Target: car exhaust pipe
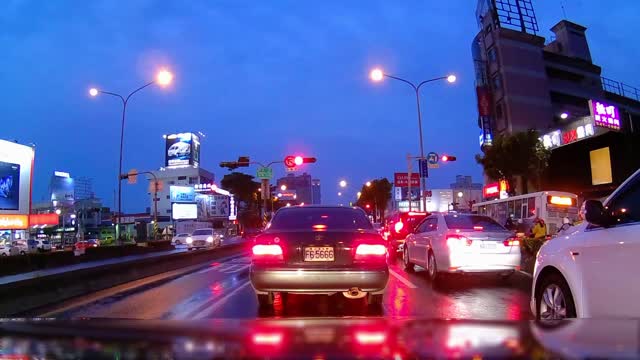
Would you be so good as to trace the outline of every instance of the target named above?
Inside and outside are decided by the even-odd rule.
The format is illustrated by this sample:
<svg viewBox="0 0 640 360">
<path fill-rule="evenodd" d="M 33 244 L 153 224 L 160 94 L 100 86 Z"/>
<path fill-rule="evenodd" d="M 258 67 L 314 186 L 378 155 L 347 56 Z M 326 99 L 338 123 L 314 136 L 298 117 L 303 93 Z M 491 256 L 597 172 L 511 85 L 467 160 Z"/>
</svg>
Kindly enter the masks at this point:
<svg viewBox="0 0 640 360">
<path fill-rule="evenodd" d="M 364 297 L 368 294 L 367 293 L 360 290 L 359 288 L 354 287 L 349 289 L 349 290 L 342 293 L 344 297 L 348 298 L 349 299 L 359 299 Z"/>
</svg>

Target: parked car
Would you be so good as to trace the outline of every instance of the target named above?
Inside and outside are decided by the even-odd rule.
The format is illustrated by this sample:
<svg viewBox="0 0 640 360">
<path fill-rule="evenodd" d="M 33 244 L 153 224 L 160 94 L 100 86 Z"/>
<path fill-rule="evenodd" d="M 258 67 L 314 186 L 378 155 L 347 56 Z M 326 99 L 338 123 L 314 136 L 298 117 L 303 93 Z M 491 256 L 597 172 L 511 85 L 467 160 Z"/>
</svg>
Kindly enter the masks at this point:
<svg viewBox="0 0 640 360">
<path fill-rule="evenodd" d="M 38 251 L 36 241 L 34 240 L 13 240 L 12 245 L 17 247 L 20 255 L 24 255 L 30 253 L 34 253 Z"/>
<path fill-rule="evenodd" d="M 203 229 L 198 229 L 193 232 L 192 235 L 186 238 L 186 242 L 188 246 L 188 250 L 203 248 L 213 247 L 217 247 L 221 245 L 222 237 L 214 229 L 210 228 L 205 228 Z"/>
<path fill-rule="evenodd" d="M 1 244 L 0 245 L 0 256 L 9 256 L 18 255 L 20 251 L 18 247 L 17 246 L 13 246 L 9 241 L 7 241 Z"/>
<path fill-rule="evenodd" d="M 83 251 L 91 247 L 98 247 L 99 243 L 95 239 L 91 239 L 89 240 L 77 241 L 74 246 L 74 250 Z"/>
<path fill-rule="evenodd" d="M 584 205 L 585 222 L 571 227 L 560 235 L 546 242 L 539 250 L 535 265 L 530 306 L 537 319 L 588 318 L 614 317 L 619 318 L 640 318 L 640 284 L 636 281 L 624 281 L 640 272 L 640 170 L 638 170 L 609 196 L 604 203 L 597 200 L 587 200 Z"/>
<path fill-rule="evenodd" d="M 285 297 L 288 293 L 329 295 L 339 294 L 349 299 L 358 299 L 366 297 L 368 305 L 381 306 L 389 275 L 387 260 L 387 247 L 385 241 L 373 228 L 364 211 L 359 208 L 311 205 L 282 208 L 276 212 L 269 228 L 257 237 L 252 247 L 252 262 L 250 270 L 250 279 L 261 308 L 273 305 L 274 293 L 278 292 Z"/>
<path fill-rule="evenodd" d="M 188 233 L 181 233 L 176 235 L 172 238 L 171 243 L 173 245 L 180 245 L 188 243 L 186 242 L 187 238 L 191 235 Z"/>
<path fill-rule="evenodd" d="M 448 273 L 494 273 L 507 277 L 520 268 L 521 256 L 519 242 L 512 233 L 488 216 L 469 214 L 445 213 L 434 213 L 422 221 L 408 237 L 403 249 L 403 262 L 405 270 L 412 271 L 415 263 L 427 269 L 429 279 L 434 282 L 442 280 L 442 275 Z"/>
<path fill-rule="evenodd" d="M 34 239 L 37 250 L 37 251 L 42 252 L 47 252 L 52 250 L 52 246 L 50 241 L 46 239 Z"/>
</svg>

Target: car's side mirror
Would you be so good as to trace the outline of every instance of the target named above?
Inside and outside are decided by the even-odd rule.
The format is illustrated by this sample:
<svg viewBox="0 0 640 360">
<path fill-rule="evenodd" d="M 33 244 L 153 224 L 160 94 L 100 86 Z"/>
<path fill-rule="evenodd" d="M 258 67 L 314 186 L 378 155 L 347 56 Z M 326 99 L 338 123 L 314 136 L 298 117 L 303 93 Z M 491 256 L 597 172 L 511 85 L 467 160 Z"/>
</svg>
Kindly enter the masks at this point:
<svg viewBox="0 0 640 360">
<path fill-rule="evenodd" d="M 610 218 L 608 214 L 607 214 L 603 205 L 600 201 L 596 200 L 587 200 L 584 207 L 585 211 L 585 217 L 586 221 L 592 224 L 597 226 L 608 227 L 610 223 Z"/>
</svg>

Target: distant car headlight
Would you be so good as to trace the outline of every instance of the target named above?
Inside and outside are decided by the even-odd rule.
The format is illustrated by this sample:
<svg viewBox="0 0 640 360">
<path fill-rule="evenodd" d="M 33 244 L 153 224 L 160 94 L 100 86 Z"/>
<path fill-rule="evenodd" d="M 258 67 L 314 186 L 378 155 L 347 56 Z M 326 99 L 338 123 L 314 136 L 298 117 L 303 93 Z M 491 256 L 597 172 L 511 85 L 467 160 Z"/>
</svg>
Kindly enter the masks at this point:
<svg viewBox="0 0 640 360">
<path fill-rule="evenodd" d="M 214 240 L 215 239 L 211 236 L 210 236 L 205 240 L 208 242 L 212 243 Z"/>
<path fill-rule="evenodd" d="M 192 237 L 187 237 L 186 239 L 186 243 L 189 244 L 191 244 L 193 241 Z"/>
</svg>

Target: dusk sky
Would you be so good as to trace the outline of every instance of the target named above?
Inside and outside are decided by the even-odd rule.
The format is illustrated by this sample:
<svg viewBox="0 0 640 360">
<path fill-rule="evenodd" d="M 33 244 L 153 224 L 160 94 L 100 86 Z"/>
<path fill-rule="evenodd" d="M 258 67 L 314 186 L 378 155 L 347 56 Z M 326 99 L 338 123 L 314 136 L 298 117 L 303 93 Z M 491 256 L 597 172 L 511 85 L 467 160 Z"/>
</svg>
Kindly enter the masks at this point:
<svg viewBox="0 0 640 360">
<path fill-rule="evenodd" d="M 175 73 L 175 82 L 169 89 L 149 88 L 135 95 L 129 104 L 125 134 L 124 169 L 152 170 L 164 165 L 163 133 L 202 131 L 202 167 L 215 173 L 217 182 L 228 172 L 217 164 L 246 154 L 256 161 L 269 162 L 294 153 L 318 157 L 318 162 L 302 168 L 321 180 L 323 203 L 337 203 L 338 180 L 347 179 L 351 197 L 368 178 L 391 177 L 395 171 L 406 171 L 406 154 L 419 152 L 415 100 L 411 88 L 397 80 L 371 84 L 367 74 L 375 65 L 394 75 L 417 81 L 454 73 L 459 77 L 455 85 L 437 81 L 422 89 L 425 150 L 456 155 L 459 160 L 430 172 L 429 188 L 447 188 L 457 174 L 471 175 L 481 183 L 481 169 L 473 159 L 479 148 L 471 43 L 477 32 L 474 0 L 426 1 L 240 1 L 181 0 L 177 1 L 127 0 L 64 1 L 4 0 L 0 6 L 0 43 L 4 44 L 0 64 L 0 93 L 1 139 L 37 144 L 33 201 L 43 201 L 53 170 L 69 171 L 73 177 L 93 177 L 95 194 L 111 207 L 116 183 L 121 107 L 118 99 L 106 96 L 88 97 L 90 86 L 125 94 L 152 79 L 159 68 L 166 67 Z M 604 76 L 640 87 L 639 1 L 615 0 L 534 1 L 542 36 L 549 37 L 551 27 L 562 18 L 561 1 L 565 4 L 568 19 L 588 28 L 587 35 L 594 62 L 602 67 Z M 124 211 L 144 211 L 149 204 L 145 184 L 123 186 Z M 284 168 L 277 167 L 275 176 L 285 175 Z M 255 174 L 255 168 L 245 168 L 246 173 Z"/>
</svg>

